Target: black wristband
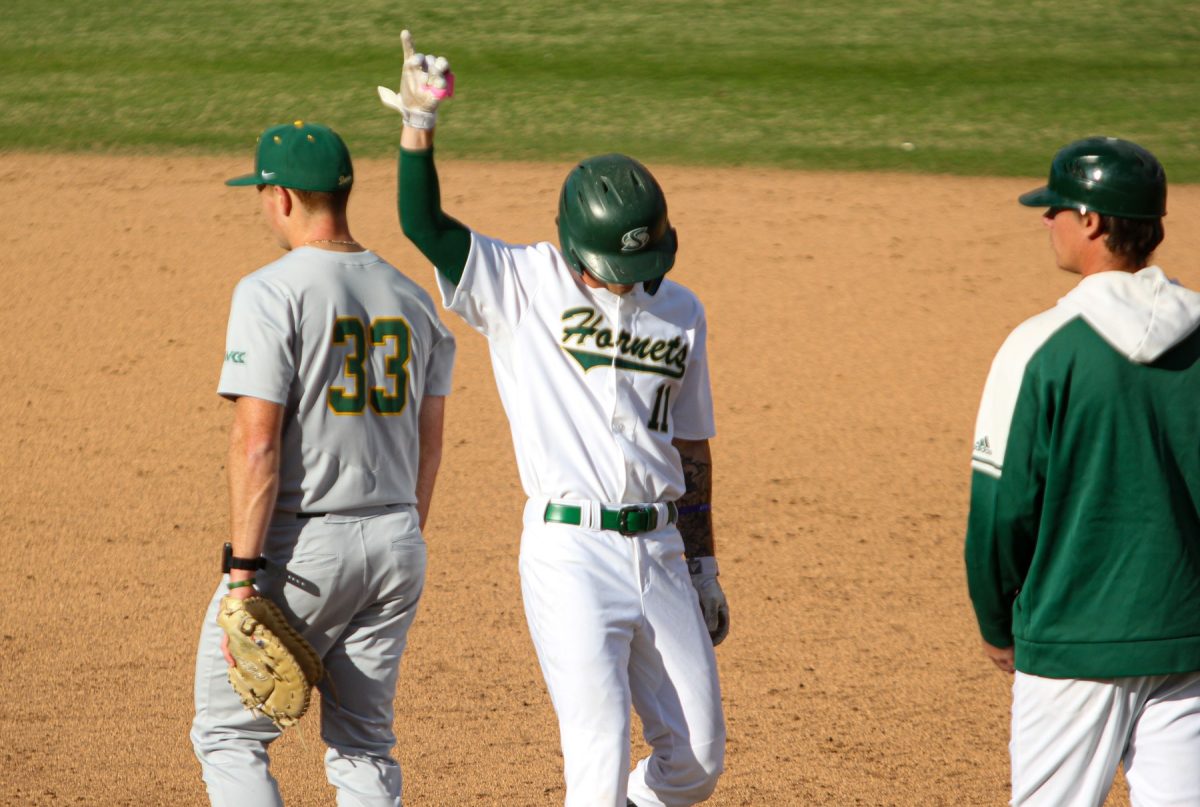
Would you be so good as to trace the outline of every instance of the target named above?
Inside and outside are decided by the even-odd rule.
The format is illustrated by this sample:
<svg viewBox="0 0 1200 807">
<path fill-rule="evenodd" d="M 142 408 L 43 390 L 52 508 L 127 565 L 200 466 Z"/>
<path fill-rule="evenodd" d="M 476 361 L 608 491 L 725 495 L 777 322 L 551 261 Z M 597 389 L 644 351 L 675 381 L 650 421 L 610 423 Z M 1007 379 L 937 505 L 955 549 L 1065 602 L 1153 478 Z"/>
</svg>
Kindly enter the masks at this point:
<svg viewBox="0 0 1200 807">
<path fill-rule="evenodd" d="M 265 562 L 263 558 L 245 558 L 234 556 L 231 543 L 226 542 L 224 546 L 222 560 L 222 573 L 227 574 L 233 569 L 248 571 L 254 571 L 265 567 Z"/>
</svg>

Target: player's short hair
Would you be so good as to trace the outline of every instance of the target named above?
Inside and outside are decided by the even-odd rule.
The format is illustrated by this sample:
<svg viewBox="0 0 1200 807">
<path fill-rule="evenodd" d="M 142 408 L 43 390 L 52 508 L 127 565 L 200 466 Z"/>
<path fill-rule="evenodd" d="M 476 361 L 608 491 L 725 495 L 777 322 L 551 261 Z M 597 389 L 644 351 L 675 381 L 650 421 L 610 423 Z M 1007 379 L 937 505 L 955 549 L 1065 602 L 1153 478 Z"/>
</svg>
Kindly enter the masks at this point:
<svg viewBox="0 0 1200 807">
<path fill-rule="evenodd" d="M 300 190 L 292 188 L 290 192 L 295 195 L 301 205 L 307 213 L 327 212 L 336 216 L 344 215 L 346 211 L 350 192 L 349 188 L 331 192 L 324 192 Z"/>
<path fill-rule="evenodd" d="M 1164 230 L 1161 218 L 1138 219 L 1101 215 L 1101 230 L 1106 234 L 1105 244 L 1109 251 L 1123 259 L 1130 266 L 1139 270 L 1149 264 L 1150 256 L 1163 240 Z"/>
</svg>

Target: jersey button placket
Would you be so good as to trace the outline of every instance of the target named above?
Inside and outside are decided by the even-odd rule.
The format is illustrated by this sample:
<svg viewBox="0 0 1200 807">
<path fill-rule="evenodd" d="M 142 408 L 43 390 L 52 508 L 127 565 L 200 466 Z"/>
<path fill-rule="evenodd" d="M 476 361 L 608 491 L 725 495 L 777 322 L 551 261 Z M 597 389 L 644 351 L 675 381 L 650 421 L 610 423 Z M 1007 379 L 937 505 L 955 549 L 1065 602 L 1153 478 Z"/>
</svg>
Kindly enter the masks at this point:
<svg viewBox="0 0 1200 807">
<path fill-rule="evenodd" d="M 625 427 L 620 419 L 624 408 L 622 404 L 622 384 L 621 373 L 617 366 L 618 359 L 620 355 L 620 334 L 627 329 L 624 320 L 624 296 L 617 296 L 614 315 L 615 343 L 613 347 L 612 386 L 612 409 L 610 413 L 610 420 L 612 431 L 617 438 L 616 443 L 618 450 L 619 470 L 619 487 L 623 501 L 628 482 L 628 470 L 627 453 L 620 439 L 624 437 Z"/>
</svg>

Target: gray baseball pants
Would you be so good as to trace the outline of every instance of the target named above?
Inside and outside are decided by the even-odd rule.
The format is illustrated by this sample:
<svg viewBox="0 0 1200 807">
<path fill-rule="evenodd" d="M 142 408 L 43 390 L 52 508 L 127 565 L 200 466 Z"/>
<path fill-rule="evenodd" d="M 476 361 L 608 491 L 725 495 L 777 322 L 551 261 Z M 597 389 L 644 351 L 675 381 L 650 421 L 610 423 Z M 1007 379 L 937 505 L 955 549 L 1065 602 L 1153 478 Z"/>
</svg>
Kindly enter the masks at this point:
<svg viewBox="0 0 1200 807">
<path fill-rule="evenodd" d="M 422 591 L 426 565 L 426 551 L 415 507 L 403 505 L 309 518 L 279 512 L 270 526 L 264 550 L 269 566 L 257 573 L 258 589 L 275 602 L 323 658 L 327 676 L 321 683 L 321 737 L 328 748 L 325 758 L 327 780 L 336 789 L 338 807 L 393 807 L 401 804 L 401 771 L 390 753 L 394 746 L 393 705 L 401 657 Z M 246 711 L 227 679 L 227 665 L 220 649 L 223 631 L 215 622 L 220 599 L 227 593 L 223 579 L 210 603 L 201 629 L 195 675 L 195 717 L 190 734 L 213 807 L 275 807 L 283 804 L 277 784 L 269 772 L 268 746 L 281 732 L 270 720 Z"/>
</svg>

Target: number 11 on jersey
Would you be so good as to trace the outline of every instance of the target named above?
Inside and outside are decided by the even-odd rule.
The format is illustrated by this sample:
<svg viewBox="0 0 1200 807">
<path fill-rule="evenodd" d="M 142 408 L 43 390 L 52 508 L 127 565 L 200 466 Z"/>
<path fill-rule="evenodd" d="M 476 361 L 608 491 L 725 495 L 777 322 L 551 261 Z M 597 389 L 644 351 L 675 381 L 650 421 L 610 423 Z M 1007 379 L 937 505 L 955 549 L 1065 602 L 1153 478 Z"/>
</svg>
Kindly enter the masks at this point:
<svg viewBox="0 0 1200 807">
<path fill-rule="evenodd" d="M 647 426 L 651 431 L 668 432 L 668 418 L 671 390 L 669 385 L 665 383 L 658 388 L 653 409 Z"/>
</svg>

